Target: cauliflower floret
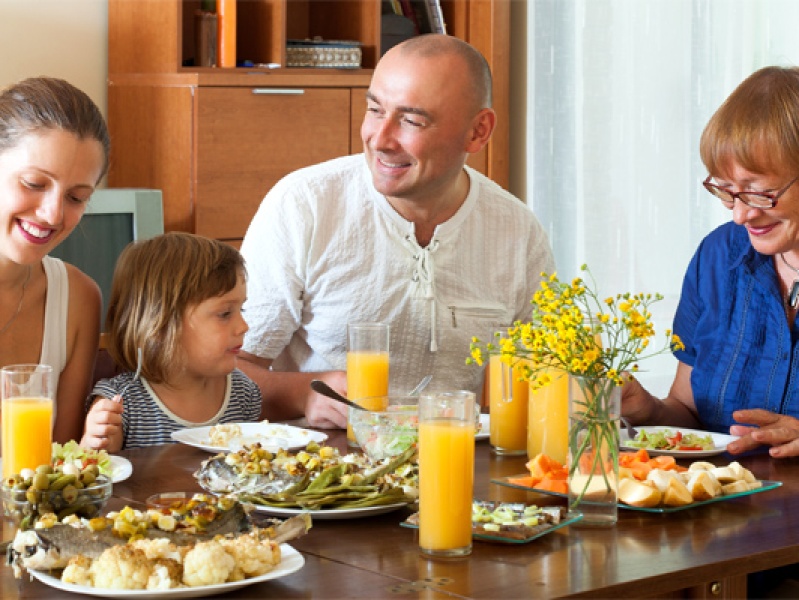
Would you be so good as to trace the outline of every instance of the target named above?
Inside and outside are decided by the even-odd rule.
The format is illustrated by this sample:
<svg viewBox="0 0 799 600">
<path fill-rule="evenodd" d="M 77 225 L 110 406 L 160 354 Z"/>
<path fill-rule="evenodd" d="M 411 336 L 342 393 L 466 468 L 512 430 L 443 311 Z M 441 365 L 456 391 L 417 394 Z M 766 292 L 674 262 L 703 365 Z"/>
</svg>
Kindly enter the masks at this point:
<svg viewBox="0 0 799 600">
<path fill-rule="evenodd" d="M 246 578 L 260 576 L 272 570 L 281 560 L 280 546 L 266 537 L 260 538 L 255 531 L 250 533 L 233 537 L 218 538 L 219 542 L 235 560 L 235 568 L 229 579 L 231 581 L 237 581 Z"/>
<path fill-rule="evenodd" d="M 197 543 L 184 557 L 183 583 L 189 586 L 211 585 L 224 583 L 234 570 L 235 560 L 220 543 L 214 540 Z"/>
<path fill-rule="evenodd" d="M 121 544 L 107 549 L 92 563 L 90 571 L 95 588 L 126 589 L 145 589 L 152 571 L 152 565 L 143 551 L 128 544 Z"/>
<path fill-rule="evenodd" d="M 182 565 L 175 560 L 166 558 L 168 559 L 157 559 L 153 565 L 153 569 L 148 581 L 147 586 L 147 590 L 167 590 L 182 587 L 182 574 L 183 572 Z"/>
<path fill-rule="evenodd" d="M 166 538 L 156 538 L 154 539 L 140 539 L 129 542 L 133 547 L 144 551 L 148 559 L 152 560 L 159 559 L 171 559 L 182 565 L 184 555 L 189 551 L 189 547 L 179 547 Z"/>
<path fill-rule="evenodd" d="M 71 558 L 68 564 L 62 573 L 61 580 L 68 583 L 86 586 L 92 586 L 93 582 L 90 570 L 93 560 L 85 555 L 78 555 Z"/>
</svg>

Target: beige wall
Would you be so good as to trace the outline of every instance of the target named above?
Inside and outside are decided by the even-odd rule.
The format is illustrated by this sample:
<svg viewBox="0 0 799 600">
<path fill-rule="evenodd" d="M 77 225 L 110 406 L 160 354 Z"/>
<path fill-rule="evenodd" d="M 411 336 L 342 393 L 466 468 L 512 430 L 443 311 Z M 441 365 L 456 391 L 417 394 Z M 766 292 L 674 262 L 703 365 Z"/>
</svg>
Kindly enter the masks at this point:
<svg viewBox="0 0 799 600">
<path fill-rule="evenodd" d="M 107 105 L 107 0 L 0 0 L 0 86 L 4 87 L 11 83 L 27 77 L 43 75 L 60 77 L 69 81 L 89 94 L 105 114 Z"/>
</svg>

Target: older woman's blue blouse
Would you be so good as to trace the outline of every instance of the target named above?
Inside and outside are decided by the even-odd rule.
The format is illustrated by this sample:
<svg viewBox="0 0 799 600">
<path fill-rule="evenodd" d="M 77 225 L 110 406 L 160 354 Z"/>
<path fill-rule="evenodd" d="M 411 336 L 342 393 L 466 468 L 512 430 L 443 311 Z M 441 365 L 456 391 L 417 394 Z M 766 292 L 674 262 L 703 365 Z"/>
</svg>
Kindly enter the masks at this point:
<svg viewBox="0 0 799 600">
<path fill-rule="evenodd" d="M 732 412 L 742 408 L 759 408 L 799 417 L 799 354 L 796 327 L 789 329 L 782 297 L 772 257 L 758 253 L 751 245 L 746 229 L 731 222 L 717 228 L 702 241 L 687 269 L 673 329 L 686 345 L 685 351 L 674 352 L 677 359 L 693 367 L 691 381 L 694 399 L 702 425 L 709 430 L 727 432 L 733 421 Z"/>
</svg>

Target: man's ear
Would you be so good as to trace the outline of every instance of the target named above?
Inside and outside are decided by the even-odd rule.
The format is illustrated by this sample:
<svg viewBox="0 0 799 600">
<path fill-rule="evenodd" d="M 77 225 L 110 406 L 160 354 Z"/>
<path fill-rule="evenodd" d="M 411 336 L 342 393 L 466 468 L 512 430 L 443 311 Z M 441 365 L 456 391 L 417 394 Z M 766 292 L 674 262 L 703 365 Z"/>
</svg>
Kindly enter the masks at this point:
<svg viewBox="0 0 799 600">
<path fill-rule="evenodd" d="M 479 152 L 488 142 L 492 134 L 496 124 L 496 115 L 492 108 L 483 108 L 473 119 L 469 137 L 467 140 L 466 152 L 473 154 Z"/>
</svg>

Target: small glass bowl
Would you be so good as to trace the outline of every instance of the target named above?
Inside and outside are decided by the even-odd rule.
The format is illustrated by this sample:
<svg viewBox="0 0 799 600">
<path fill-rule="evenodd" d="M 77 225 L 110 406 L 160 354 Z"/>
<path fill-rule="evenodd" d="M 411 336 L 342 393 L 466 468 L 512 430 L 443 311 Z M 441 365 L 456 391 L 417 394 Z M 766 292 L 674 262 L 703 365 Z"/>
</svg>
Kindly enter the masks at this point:
<svg viewBox="0 0 799 600">
<path fill-rule="evenodd" d="M 383 396 L 384 411 L 367 411 L 349 408 L 349 422 L 358 445 L 373 462 L 399 455 L 418 443 L 418 396 Z"/>
<path fill-rule="evenodd" d="M 146 504 L 147 508 L 165 511 L 165 510 L 180 509 L 184 507 L 193 500 L 204 500 L 208 502 L 214 502 L 215 497 L 203 491 L 177 491 L 173 492 L 164 492 L 152 495 L 146 499 Z"/>
<path fill-rule="evenodd" d="M 90 519 L 99 516 L 112 493 L 113 484 L 111 478 L 101 475 L 90 485 L 81 489 L 69 484 L 61 489 L 48 489 L 44 490 L 34 489 L 33 486 L 23 487 L 20 483 L 15 487 L 8 487 L 5 482 L 0 487 L 0 498 L 5 516 L 21 529 L 31 528 L 39 518 L 46 514 L 55 514 L 60 521 L 70 515 Z"/>
</svg>

